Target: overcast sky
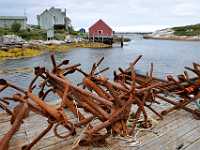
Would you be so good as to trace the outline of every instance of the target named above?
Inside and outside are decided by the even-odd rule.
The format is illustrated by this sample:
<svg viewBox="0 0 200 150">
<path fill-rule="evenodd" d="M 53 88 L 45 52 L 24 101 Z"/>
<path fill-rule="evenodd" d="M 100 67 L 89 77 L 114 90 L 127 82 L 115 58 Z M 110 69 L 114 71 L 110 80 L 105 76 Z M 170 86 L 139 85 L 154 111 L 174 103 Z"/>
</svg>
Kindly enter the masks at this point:
<svg viewBox="0 0 200 150">
<path fill-rule="evenodd" d="M 0 16 L 11 15 L 22 15 L 26 14 L 28 18 L 28 23 L 37 24 L 36 15 L 41 13 L 44 10 L 53 6 L 58 7 L 63 9 L 66 8 L 67 10 L 67 15 L 71 18 L 73 26 L 77 29 L 81 27 L 88 29 L 88 27 L 100 18 L 104 20 L 116 31 L 151 31 L 168 27 L 180 25 L 193 24 L 200 23 L 200 0 L 0 0 Z"/>
</svg>

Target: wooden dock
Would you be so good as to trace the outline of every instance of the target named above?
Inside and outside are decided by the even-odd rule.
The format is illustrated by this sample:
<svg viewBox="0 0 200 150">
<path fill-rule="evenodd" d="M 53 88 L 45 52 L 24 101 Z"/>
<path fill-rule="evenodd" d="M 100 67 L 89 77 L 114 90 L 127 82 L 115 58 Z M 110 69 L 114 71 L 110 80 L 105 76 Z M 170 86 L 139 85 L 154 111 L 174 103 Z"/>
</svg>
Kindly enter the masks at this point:
<svg viewBox="0 0 200 150">
<path fill-rule="evenodd" d="M 142 129 L 138 129 L 138 133 L 136 137 L 136 142 L 130 142 L 129 140 L 134 138 L 109 137 L 107 140 L 107 145 L 103 147 L 92 147 L 94 146 L 87 147 L 83 147 L 77 148 L 83 150 L 105 150 L 109 149 L 118 150 L 153 150 L 195 150 L 200 149 L 200 120 L 195 120 L 191 114 L 183 110 L 178 110 L 171 113 L 164 117 L 164 120 L 156 121 L 156 117 L 152 114 L 152 119 L 154 123 L 152 128 L 148 130 Z M 47 127 L 47 121 L 42 117 L 35 114 L 30 114 L 29 118 L 25 120 L 20 129 L 12 139 L 10 143 L 10 150 L 20 150 L 23 145 L 29 143 L 43 130 Z M 74 140 L 77 138 L 75 137 L 67 139 L 59 139 L 54 136 L 53 132 L 49 132 L 40 142 L 32 148 L 35 150 L 71 150 Z M 11 126 L 9 120 L 11 118 L 4 113 L 0 113 L 0 138 L 8 131 Z M 161 106 L 153 106 L 159 109 L 161 109 Z M 60 133 L 64 132 L 63 129 L 60 129 Z M 80 130 L 78 134 L 82 131 Z"/>
</svg>

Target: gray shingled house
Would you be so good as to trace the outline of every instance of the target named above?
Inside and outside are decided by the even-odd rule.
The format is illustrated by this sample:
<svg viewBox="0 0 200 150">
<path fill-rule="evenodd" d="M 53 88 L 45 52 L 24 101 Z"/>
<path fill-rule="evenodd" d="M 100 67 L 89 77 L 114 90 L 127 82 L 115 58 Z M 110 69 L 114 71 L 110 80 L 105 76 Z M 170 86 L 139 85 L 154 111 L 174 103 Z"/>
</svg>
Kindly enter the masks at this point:
<svg viewBox="0 0 200 150">
<path fill-rule="evenodd" d="M 52 6 L 49 10 L 47 9 L 41 13 L 41 14 L 37 16 L 38 24 L 42 29 L 46 29 L 46 30 L 50 28 L 62 27 L 67 28 L 70 26 L 71 26 L 71 21 L 66 15 L 66 8 L 63 12 L 61 9 L 53 7 Z"/>
<path fill-rule="evenodd" d="M 54 28 L 55 29 L 59 28 L 66 29 L 71 26 L 71 21 L 66 15 L 66 8 L 63 12 L 61 9 L 53 7 L 49 8 L 51 9 L 47 9 L 44 11 L 39 15 L 37 15 L 38 25 L 39 25 L 41 29 L 43 29 L 47 30 L 47 36 L 49 37 L 53 37 L 54 35 L 53 36 L 54 32 Z"/>
</svg>

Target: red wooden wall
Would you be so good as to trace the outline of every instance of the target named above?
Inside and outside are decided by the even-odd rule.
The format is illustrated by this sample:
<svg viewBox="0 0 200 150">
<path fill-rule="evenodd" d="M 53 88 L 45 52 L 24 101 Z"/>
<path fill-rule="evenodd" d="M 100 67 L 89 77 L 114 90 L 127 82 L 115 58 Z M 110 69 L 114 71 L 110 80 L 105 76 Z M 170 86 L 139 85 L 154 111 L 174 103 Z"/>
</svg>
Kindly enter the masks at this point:
<svg viewBox="0 0 200 150">
<path fill-rule="evenodd" d="M 89 28 L 89 36 L 91 37 L 95 36 L 93 37 L 102 36 L 107 36 L 109 37 L 113 35 L 112 27 L 111 29 L 104 21 L 100 19 L 99 21 L 98 21 L 93 25 Z"/>
</svg>

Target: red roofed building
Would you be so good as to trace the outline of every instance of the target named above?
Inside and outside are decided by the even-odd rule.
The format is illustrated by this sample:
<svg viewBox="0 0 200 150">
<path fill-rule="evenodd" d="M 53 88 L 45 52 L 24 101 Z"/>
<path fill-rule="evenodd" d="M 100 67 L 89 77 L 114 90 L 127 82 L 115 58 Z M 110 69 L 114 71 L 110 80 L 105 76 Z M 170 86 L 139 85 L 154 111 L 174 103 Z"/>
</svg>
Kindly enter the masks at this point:
<svg viewBox="0 0 200 150">
<path fill-rule="evenodd" d="M 89 28 L 89 36 L 91 37 L 96 36 L 94 37 L 98 36 L 102 36 L 109 37 L 113 35 L 113 33 L 112 28 L 107 25 L 104 21 L 100 19 L 99 21 L 98 21 L 93 25 Z"/>
<path fill-rule="evenodd" d="M 107 43 L 111 44 L 113 40 L 113 31 L 111 27 L 107 25 L 104 21 L 100 19 L 101 20 L 99 20 L 89 28 L 89 38 L 96 42 L 100 42 Z"/>
</svg>

